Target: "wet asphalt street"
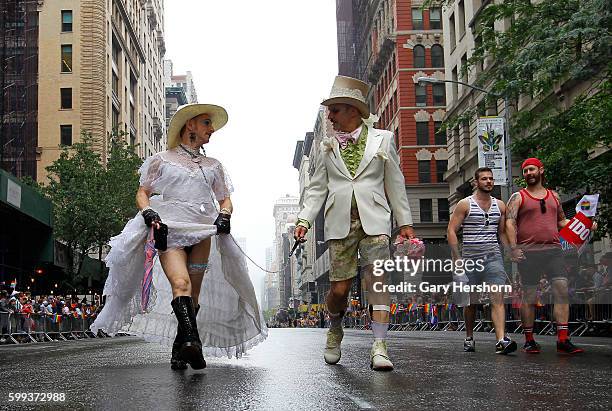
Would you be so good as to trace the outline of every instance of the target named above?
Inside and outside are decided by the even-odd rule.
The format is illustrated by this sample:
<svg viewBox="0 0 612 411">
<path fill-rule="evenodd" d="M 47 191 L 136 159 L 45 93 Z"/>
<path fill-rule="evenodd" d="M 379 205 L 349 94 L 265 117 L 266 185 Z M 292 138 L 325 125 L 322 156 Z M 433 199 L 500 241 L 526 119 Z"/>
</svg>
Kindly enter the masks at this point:
<svg viewBox="0 0 612 411">
<path fill-rule="evenodd" d="M 184 409 L 330 410 L 378 409 L 400 410 L 417 409 L 612 409 L 612 340 L 600 338 L 575 338 L 574 342 L 586 349 L 585 354 L 573 358 L 556 354 L 553 337 L 538 337 L 545 351 L 538 356 L 519 353 L 509 356 L 494 355 L 493 334 L 476 333 L 477 353 L 462 353 L 463 334 L 458 332 L 390 332 L 388 344 L 396 370 L 385 374 L 369 370 L 370 331 L 346 330 L 341 363 L 335 366 L 326 365 L 321 357 L 325 337 L 323 329 L 271 329 L 269 338 L 240 360 L 208 359 L 208 367 L 203 370 L 171 371 L 169 365 L 169 350 L 133 337 L 85 340 L 0 347 L 0 363 L 3 369 L 0 387 L 0 409 L 90 409 L 161 410 Z M 16 403 L 8 401 L 10 392 L 46 392 L 65 393 L 65 401 L 53 403 Z"/>
</svg>

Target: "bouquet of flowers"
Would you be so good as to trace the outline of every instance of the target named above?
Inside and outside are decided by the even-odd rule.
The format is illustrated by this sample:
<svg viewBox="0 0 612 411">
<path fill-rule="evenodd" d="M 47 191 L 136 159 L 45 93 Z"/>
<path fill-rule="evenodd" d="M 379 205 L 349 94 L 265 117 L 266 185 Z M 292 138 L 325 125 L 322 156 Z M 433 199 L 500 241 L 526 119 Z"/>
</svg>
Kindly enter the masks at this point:
<svg viewBox="0 0 612 411">
<path fill-rule="evenodd" d="M 401 257 L 406 256 L 412 259 L 417 259 L 422 257 L 425 253 L 425 246 L 422 240 L 417 238 L 408 238 L 398 235 L 394 243 L 396 250 L 394 256 L 399 256 Z"/>
</svg>

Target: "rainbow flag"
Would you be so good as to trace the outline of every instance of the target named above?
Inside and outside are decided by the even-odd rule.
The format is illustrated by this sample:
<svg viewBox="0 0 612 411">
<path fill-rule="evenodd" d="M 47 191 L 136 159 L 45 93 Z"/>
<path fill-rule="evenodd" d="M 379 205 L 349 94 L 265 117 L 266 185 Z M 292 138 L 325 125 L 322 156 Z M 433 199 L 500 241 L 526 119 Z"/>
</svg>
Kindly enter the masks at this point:
<svg viewBox="0 0 612 411">
<path fill-rule="evenodd" d="M 62 316 L 58 314 L 55 314 L 51 316 L 51 322 L 56 323 L 60 323 L 62 319 Z"/>
<path fill-rule="evenodd" d="M 397 304 L 391 304 L 390 308 L 390 312 L 391 314 L 395 314 L 397 310 Z"/>
<path fill-rule="evenodd" d="M 10 287 L 14 289 L 15 291 L 16 287 L 17 281 L 16 279 L 14 280 L 10 283 Z"/>
<path fill-rule="evenodd" d="M 425 313 L 429 313 L 431 308 L 431 304 L 425 304 L 424 307 Z"/>
</svg>

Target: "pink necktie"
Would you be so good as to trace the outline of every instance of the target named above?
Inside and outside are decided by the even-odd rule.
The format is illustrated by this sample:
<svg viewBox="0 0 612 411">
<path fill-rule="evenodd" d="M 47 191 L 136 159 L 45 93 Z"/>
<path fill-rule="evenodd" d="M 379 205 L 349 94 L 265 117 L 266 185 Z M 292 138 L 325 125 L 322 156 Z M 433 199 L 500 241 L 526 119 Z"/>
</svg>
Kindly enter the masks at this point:
<svg viewBox="0 0 612 411">
<path fill-rule="evenodd" d="M 340 148 L 343 150 L 348 146 L 349 141 L 355 144 L 361 132 L 361 127 L 360 127 L 352 132 L 336 132 L 335 135 L 336 138 L 339 143 Z"/>
</svg>

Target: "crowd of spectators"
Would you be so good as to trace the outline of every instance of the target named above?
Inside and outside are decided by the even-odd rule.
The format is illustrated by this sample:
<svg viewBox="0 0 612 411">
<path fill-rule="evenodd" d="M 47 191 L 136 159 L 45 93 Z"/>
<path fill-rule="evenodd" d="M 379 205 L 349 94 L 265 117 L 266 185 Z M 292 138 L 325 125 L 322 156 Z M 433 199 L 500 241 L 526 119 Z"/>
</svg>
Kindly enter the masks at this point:
<svg viewBox="0 0 612 411">
<path fill-rule="evenodd" d="M 86 297 L 53 295 L 41 296 L 33 296 L 29 293 L 13 291 L 0 290 L 0 343 L 5 343 L 7 335 L 11 332 L 15 333 L 36 331 L 43 321 L 58 323 L 69 318 L 93 319 L 102 308 L 99 297 L 95 296 L 93 301 L 88 301 Z"/>
</svg>

